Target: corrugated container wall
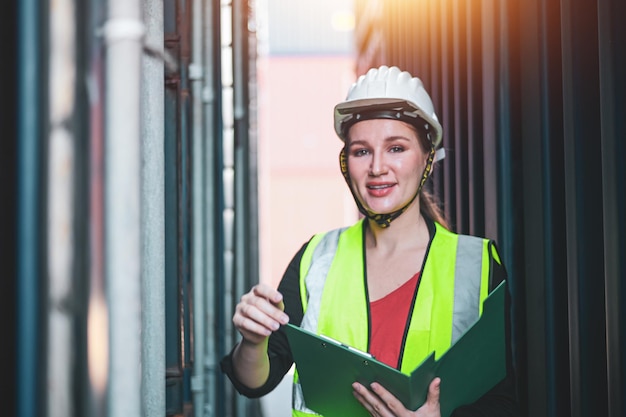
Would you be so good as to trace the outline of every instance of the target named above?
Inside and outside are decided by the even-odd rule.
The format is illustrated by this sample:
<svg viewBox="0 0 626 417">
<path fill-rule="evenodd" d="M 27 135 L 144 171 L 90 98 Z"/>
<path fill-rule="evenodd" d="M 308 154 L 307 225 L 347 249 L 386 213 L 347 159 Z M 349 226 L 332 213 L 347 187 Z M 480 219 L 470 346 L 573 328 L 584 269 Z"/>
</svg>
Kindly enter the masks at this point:
<svg viewBox="0 0 626 417">
<path fill-rule="evenodd" d="M 626 16 L 626 5 L 619 1 L 552 1 L 445 0 L 439 1 L 361 0 L 357 2 L 357 73 L 382 64 L 396 65 L 421 77 L 432 96 L 443 127 L 447 155 L 432 185 L 443 201 L 446 214 L 457 231 L 497 238 L 509 274 L 514 298 L 515 351 L 520 399 L 526 416 L 623 416 L 626 411 L 622 398 L 626 398 L 624 352 L 626 287 L 626 218 L 624 151 L 626 75 L 626 32 L 618 17 Z"/>
<path fill-rule="evenodd" d="M 218 364 L 239 336 L 231 322 L 234 303 L 258 276 L 256 129 L 256 43 L 254 2 L 219 0 L 64 0 L 58 1 L 8 0 L 1 20 L 3 65 L 0 121 L 3 138 L 0 145 L 0 190 L 6 201 L 1 205 L 0 244 L 4 277 L 0 293 L 2 331 L 5 341 L 2 393 L 3 414 L 20 417 L 53 416 L 259 416 L 259 404 L 237 395 Z"/>
</svg>

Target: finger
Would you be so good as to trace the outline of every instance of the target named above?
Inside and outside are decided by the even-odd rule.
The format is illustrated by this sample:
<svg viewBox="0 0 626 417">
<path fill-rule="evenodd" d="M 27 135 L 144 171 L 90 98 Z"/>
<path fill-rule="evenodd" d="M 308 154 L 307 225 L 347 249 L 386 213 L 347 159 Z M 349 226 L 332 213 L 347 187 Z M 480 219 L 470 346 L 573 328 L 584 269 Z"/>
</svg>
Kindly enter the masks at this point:
<svg viewBox="0 0 626 417">
<path fill-rule="evenodd" d="M 255 305 L 246 303 L 241 303 L 237 308 L 233 318 L 233 322 L 238 329 L 255 333 L 266 336 L 279 329 L 281 323 L 274 318 L 271 314 Z M 280 315 L 285 313 L 279 312 Z M 273 307 L 274 310 L 279 311 Z"/>
<path fill-rule="evenodd" d="M 288 323 L 289 319 L 284 312 L 284 307 L 282 304 L 282 294 L 267 285 L 259 284 L 242 296 L 240 301 L 237 305 L 232 320 L 234 325 L 243 337 L 245 341 L 255 344 L 262 343 L 274 331 L 278 330 L 281 325 Z M 278 306 L 274 303 L 278 301 Z"/>
<path fill-rule="evenodd" d="M 437 377 L 430 383 L 426 402 L 429 406 L 434 407 L 438 407 L 440 400 L 440 387 L 441 379 Z"/>
<path fill-rule="evenodd" d="M 265 299 L 258 298 L 254 300 L 253 305 L 260 311 L 275 321 L 280 325 L 288 324 L 289 320 L 288 315 L 284 311 L 284 306 L 282 306 L 282 302 L 278 306 L 269 302 L 269 301 Z"/>
<path fill-rule="evenodd" d="M 283 306 L 283 298 L 281 293 L 275 289 L 265 284 L 261 283 L 253 287 L 252 292 L 258 296 L 266 299 L 276 306 Z M 281 308 L 282 311 L 285 308 Z"/>
<path fill-rule="evenodd" d="M 256 287 L 250 292 L 243 296 L 241 301 L 238 306 L 244 316 L 248 316 L 256 320 L 261 320 L 262 323 L 271 327 L 269 323 L 263 320 L 263 319 L 259 314 L 269 317 L 280 325 L 286 324 L 289 320 L 288 316 L 284 312 L 284 306 L 282 302 L 282 295 L 278 292 L 270 288 L 260 289 Z M 268 298 L 268 296 L 275 296 L 275 298 L 280 298 L 278 305 Z M 277 330 L 277 327 L 272 329 Z M 265 291 L 269 289 L 271 291 Z"/>
<path fill-rule="evenodd" d="M 380 417 L 389 415 L 388 411 L 385 406 L 376 395 L 371 391 L 361 384 L 355 382 L 352 386 L 353 388 L 353 394 L 355 397 L 372 416 L 376 416 Z"/>
<path fill-rule="evenodd" d="M 236 316 L 233 318 L 233 322 L 245 341 L 255 344 L 261 343 L 265 339 L 272 333 L 272 330 L 267 328 L 267 327 L 255 322 L 251 319 L 240 316 Z"/>
<path fill-rule="evenodd" d="M 385 405 L 386 409 L 389 409 L 393 415 L 398 415 L 401 413 L 406 411 L 406 409 L 402 403 L 390 392 L 380 384 L 375 382 L 370 385 L 372 390 L 384 405 Z"/>
</svg>

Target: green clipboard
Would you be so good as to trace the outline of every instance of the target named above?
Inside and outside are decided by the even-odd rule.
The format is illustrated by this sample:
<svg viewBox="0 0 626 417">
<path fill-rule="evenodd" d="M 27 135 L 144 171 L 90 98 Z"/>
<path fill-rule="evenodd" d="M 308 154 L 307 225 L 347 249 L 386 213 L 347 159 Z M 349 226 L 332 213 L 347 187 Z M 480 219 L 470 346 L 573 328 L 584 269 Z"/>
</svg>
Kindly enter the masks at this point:
<svg viewBox="0 0 626 417">
<path fill-rule="evenodd" d="M 366 417 L 370 415 L 353 396 L 352 382 L 357 381 L 366 386 L 376 381 L 396 396 L 408 409 L 415 410 L 425 402 L 429 384 L 435 376 L 441 377 L 440 397 L 441 417 L 448 417 L 457 407 L 474 402 L 506 376 L 505 331 L 505 301 L 506 283 L 502 282 L 484 301 L 482 316 L 436 361 L 433 351 L 409 376 L 377 360 L 370 355 L 331 339 L 290 324 L 284 326 L 294 358 L 307 407 L 326 417 Z"/>
</svg>

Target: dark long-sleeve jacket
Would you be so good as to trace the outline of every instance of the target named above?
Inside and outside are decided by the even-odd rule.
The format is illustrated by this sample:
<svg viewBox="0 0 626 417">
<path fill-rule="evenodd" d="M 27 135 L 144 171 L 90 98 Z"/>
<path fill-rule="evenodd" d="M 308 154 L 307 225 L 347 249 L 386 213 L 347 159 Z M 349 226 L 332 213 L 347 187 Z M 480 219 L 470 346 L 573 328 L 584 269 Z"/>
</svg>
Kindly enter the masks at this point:
<svg viewBox="0 0 626 417">
<path fill-rule="evenodd" d="M 473 404 L 460 407 L 453 413 L 453 417 L 463 417 L 518 416 L 514 370 L 511 351 L 510 322 L 510 317 L 507 317 L 507 377 L 486 394 Z M 232 352 L 221 360 L 221 369 L 229 378 L 239 393 L 248 397 L 254 398 L 262 396 L 273 390 L 281 381 L 294 362 L 285 333 L 281 329 L 270 336 L 268 347 L 268 354 L 270 362 L 270 374 L 264 385 L 255 389 L 250 389 L 237 380 L 233 370 L 232 361 Z M 277 290 L 282 293 L 286 311 L 291 323 L 300 324 L 303 317 L 303 312 L 300 294 L 299 274 L 301 258 L 308 243 L 307 241 L 295 255 L 287 268 Z M 490 291 L 506 278 L 506 270 L 499 264 L 494 262 L 492 278 L 490 284 Z M 510 299 L 507 293 L 507 305 L 510 306 Z"/>
</svg>

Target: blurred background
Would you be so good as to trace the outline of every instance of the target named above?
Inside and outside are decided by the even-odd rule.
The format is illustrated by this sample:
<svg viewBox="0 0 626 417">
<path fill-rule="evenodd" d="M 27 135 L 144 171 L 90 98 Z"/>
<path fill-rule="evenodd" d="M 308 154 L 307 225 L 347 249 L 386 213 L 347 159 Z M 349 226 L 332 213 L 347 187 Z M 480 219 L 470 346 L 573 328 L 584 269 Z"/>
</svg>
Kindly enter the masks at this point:
<svg viewBox="0 0 626 417">
<path fill-rule="evenodd" d="M 423 79 L 444 129 L 445 158 L 428 186 L 438 195 L 455 231 L 496 239 L 508 272 L 513 298 L 514 350 L 519 397 L 525 416 L 626 416 L 626 312 L 626 140 L 626 26 L 626 4 L 621 0 L 246 0 L 7 0 L 1 16 L 0 173 L 0 250 L 4 278 L 0 280 L 0 333 L 3 337 L 1 392 L 4 416 L 154 416 L 279 417 L 290 415 L 291 377 L 260 402 L 239 396 L 219 370 L 219 361 L 239 339 L 230 319 L 239 297 L 259 280 L 276 286 L 290 258 L 313 233 L 352 223 L 359 216 L 338 168 L 339 141 L 332 128 L 332 108 L 344 98 L 351 81 L 371 67 L 394 64 Z"/>
</svg>

